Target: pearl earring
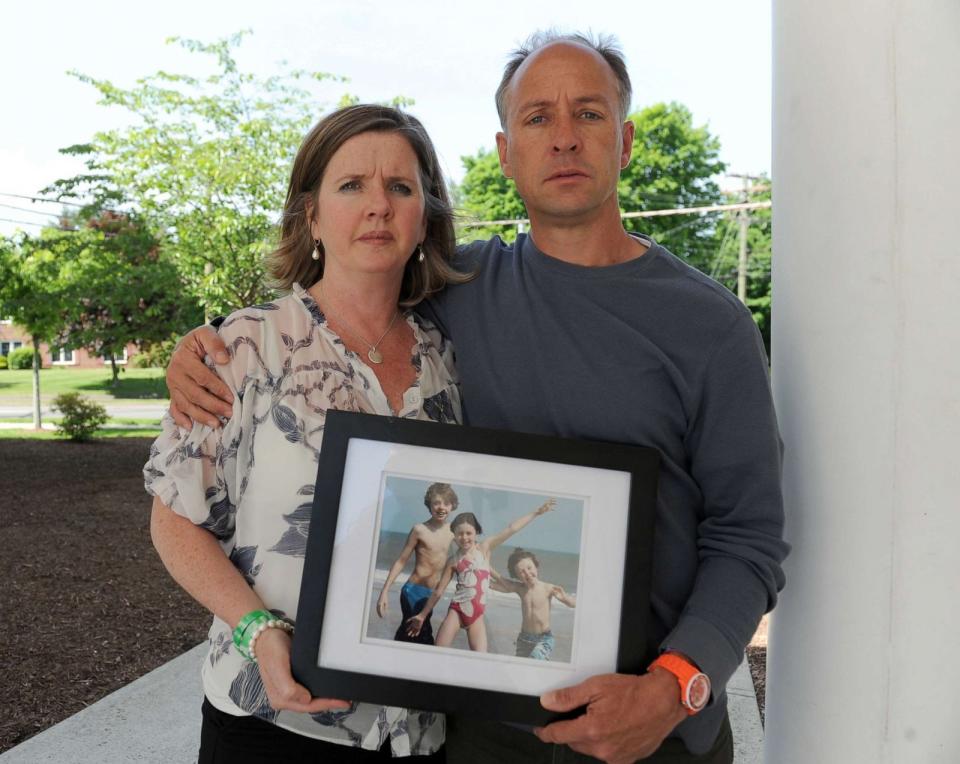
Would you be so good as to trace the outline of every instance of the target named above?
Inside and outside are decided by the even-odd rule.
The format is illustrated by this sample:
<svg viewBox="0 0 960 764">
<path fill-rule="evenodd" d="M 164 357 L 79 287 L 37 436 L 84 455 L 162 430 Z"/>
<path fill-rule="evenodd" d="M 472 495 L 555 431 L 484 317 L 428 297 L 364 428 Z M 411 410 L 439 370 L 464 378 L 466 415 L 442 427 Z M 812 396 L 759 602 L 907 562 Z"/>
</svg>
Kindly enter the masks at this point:
<svg viewBox="0 0 960 764">
<path fill-rule="evenodd" d="M 422 248 L 422 244 L 418 244 L 417 250 L 418 254 L 418 262 L 423 263 L 425 260 L 425 255 Z"/>
<path fill-rule="evenodd" d="M 320 249 L 321 243 L 319 239 L 315 239 L 314 242 L 315 245 L 311 255 L 312 260 L 319 261 L 321 256 L 320 253 Z"/>
</svg>

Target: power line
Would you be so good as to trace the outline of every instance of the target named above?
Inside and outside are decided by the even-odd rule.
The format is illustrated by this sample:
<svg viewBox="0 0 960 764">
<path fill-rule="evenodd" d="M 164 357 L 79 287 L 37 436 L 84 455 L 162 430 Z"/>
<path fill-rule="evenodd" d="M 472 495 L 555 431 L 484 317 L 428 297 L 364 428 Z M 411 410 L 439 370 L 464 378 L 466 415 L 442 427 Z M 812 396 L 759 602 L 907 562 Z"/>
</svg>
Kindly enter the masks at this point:
<svg viewBox="0 0 960 764">
<path fill-rule="evenodd" d="M 720 212 L 772 208 L 772 201 L 755 202 L 695 207 L 685 207 L 669 209 L 639 211 L 635 212 L 621 213 L 621 218 L 643 218 L 673 215 L 694 214 L 706 214 L 714 212 Z M 529 225 L 529 218 L 521 219 L 507 219 L 488 221 L 479 221 L 462 223 L 461 227 L 467 228 L 491 225 Z"/>
<path fill-rule="evenodd" d="M 46 223 L 41 223 L 30 221 L 16 220 L 14 219 L 0 218 L 0 222 L 6 222 L 26 225 L 30 225 L 40 227 L 42 228 L 50 226 Z"/>
<path fill-rule="evenodd" d="M 57 204 L 82 208 L 88 205 L 83 204 L 53 199 L 48 199 L 40 197 L 12 193 L 0 192 L 0 196 L 23 199 L 39 202 L 53 204 Z"/>
<path fill-rule="evenodd" d="M 0 203 L 0 207 L 39 215 L 48 216 L 59 217 L 59 213 L 47 212 L 26 208 Z"/>
<path fill-rule="evenodd" d="M 760 202 L 742 203 L 696 207 L 677 208 L 666 210 L 649 210 L 622 214 L 621 218 L 644 218 L 670 215 L 693 214 L 703 214 L 715 212 L 733 211 L 768 208 L 772 206 L 772 201 L 762 201 Z"/>
</svg>

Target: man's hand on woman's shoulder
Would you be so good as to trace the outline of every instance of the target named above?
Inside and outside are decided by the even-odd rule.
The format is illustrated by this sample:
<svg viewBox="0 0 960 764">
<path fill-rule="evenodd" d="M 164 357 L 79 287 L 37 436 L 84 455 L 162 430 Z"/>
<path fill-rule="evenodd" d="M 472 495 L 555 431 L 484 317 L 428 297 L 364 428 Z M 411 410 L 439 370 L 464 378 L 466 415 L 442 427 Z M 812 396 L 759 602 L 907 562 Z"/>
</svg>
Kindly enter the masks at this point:
<svg viewBox="0 0 960 764">
<path fill-rule="evenodd" d="M 190 429 L 195 421 L 215 427 L 220 425 L 218 416 L 229 418 L 232 414 L 233 395 L 229 388 L 204 362 L 205 356 L 210 355 L 217 364 L 226 364 L 230 360 L 223 341 L 212 327 L 205 325 L 194 329 L 182 338 L 175 349 L 167 369 L 166 380 L 171 400 L 169 409 L 172 417 L 182 427 Z"/>
</svg>

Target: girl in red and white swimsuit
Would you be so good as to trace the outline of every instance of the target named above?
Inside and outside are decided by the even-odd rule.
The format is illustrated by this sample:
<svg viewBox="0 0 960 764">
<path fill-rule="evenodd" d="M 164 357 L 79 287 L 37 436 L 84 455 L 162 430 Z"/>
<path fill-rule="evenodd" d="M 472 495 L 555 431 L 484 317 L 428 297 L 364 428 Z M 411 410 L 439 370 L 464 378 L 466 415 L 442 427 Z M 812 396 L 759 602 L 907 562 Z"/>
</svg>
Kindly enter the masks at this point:
<svg viewBox="0 0 960 764">
<path fill-rule="evenodd" d="M 487 652 L 487 636 L 483 618 L 490 579 L 490 557 L 492 550 L 523 528 L 538 516 L 553 509 L 556 500 L 550 499 L 537 509 L 515 520 L 504 530 L 486 540 L 478 540 L 483 528 L 472 512 L 462 512 L 451 521 L 451 527 L 458 550 L 448 561 L 440 580 L 423 609 L 407 621 L 407 632 L 411 637 L 418 634 L 425 620 L 441 598 L 451 579 L 456 578 L 456 587 L 449 610 L 438 631 L 435 642 L 437 646 L 450 646 L 460 628 L 466 628 L 470 650 L 481 652 Z"/>
</svg>

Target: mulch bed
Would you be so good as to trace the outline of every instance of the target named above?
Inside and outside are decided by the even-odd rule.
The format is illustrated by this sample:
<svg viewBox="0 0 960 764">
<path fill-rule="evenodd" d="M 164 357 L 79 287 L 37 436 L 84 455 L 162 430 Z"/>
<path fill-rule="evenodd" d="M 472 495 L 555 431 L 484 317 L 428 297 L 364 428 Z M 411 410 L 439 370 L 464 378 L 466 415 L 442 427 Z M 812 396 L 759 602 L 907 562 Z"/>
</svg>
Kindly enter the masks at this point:
<svg viewBox="0 0 960 764">
<path fill-rule="evenodd" d="M 0 607 L 6 625 L 0 645 L 0 750 L 5 751 L 195 646 L 205 638 L 211 617 L 170 579 L 152 547 L 149 535 L 149 498 L 143 490 L 141 470 L 148 453 L 150 439 L 122 438 L 83 444 L 58 441 L 0 439 L 0 462 L 3 478 L 0 501 Z M 766 648 L 750 647 L 747 655 L 763 716 Z"/>
<path fill-rule="evenodd" d="M 765 646 L 756 646 L 752 645 L 747 647 L 746 654 L 756 695 L 761 722 L 761 724 L 765 724 L 765 688 L 766 658 L 767 650 Z"/>
<path fill-rule="evenodd" d="M 211 617 L 170 579 L 153 549 L 149 535 L 150 498 L 144 493 L 141 469 L 147 457 L 150 439 L 108 439 L 85 444 L 57 441 L 0 439 L 0 462 L 3 480 L 0 490 L 0 607 L 5 625 L 0 650 L 0 752 L 14 746 L 193 647 L 205 638 Z"/>
</svg>

